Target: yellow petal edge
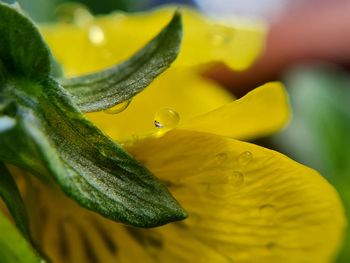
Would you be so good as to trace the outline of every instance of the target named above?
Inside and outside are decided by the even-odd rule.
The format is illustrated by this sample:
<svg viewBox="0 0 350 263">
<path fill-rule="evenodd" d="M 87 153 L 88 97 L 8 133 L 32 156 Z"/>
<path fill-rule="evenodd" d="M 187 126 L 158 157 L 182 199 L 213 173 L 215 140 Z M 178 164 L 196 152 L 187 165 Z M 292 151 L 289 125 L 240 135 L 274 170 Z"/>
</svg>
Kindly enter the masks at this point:
<svg viewBox="0 0 350 263">
<path fill-rule="evenodd" d="M 230 137 L 238 139 L 250 139 L 270 135 L 278 131 L 285 126 L 289 119 L 290 111 L 287 94 L 283 86 L 280 82 L 271 82 L 253 90 L 243 97 L 212 111 L 196 117 L 182 124 L 181 128 L 186 129 L 211 133 Z"/>
<path fill-rule="evenodd" d="M 100 70 L 125 60 L 153 38 L 170 19 L 177 6 L 169 6 L 142 13 L 131 14 L 119 13 L 95 18 L 83 25 L 58 24 L 41 27 L 41 31 L 59 62 L 64 65 L 65 73 L 69 76 Z M 233 69 L 238 70 L 243 70 L 249 67 L 261 53 L 264 47 L 265 33 L 265 27 L 261 24 L 247 27 L 229 26 L 210 20 L 194 10 L 186 7 L 181 7 L 180 10 L 183 15 L 184 27 L 184 36 L 180 54 L 173 66 L 190 66 L 213 61 L 223 61 Z"/>
<path fill-rule="evenodd" d="M 161 262 L 177 262 L 181 257 L 183 262 L 332 262 L 342 242 L 345 221 L 344 212 L 338 195 L 333 187 L 315 171 L 296 162 L 277 152 L 251 144 L 211 134 L 180 130 L 173 130 L 161 138 L 139 142 L 128 150 L 146 165 L 153 173 L 167 184 L 171 192 L 189 213 L 189 219 L 178 224 L 173 224 L 159 229 L 159 233 L 168 241 L 159 256 Z M 172 259 L 173 253 L 179 256 Z"/>
</svg>

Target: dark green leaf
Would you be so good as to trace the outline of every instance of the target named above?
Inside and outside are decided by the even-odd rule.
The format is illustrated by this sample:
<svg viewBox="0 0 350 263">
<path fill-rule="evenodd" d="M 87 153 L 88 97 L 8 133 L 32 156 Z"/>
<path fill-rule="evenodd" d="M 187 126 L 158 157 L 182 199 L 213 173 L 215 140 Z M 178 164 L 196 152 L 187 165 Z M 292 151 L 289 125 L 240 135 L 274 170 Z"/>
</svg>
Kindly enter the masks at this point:
<svg viewBox="0 0 350 263">
<path fill-rule="evenodd" d="M 63 190 L 69 195 L 73 197 L 82 205 L 107 217 L 124 223 L 142 227 L 151 227 L 186 218 L 186 214 L 164 186 L 145 168 L 114 142 L 105 136 L 82 115 L 71 101 L 66 91 L 53 80 L 44 81 L 40 84 L 14 79 L 7 82 L 3 95 L 8 101 L 14 101 L 17 106 L 16 117 L 17 124 L 13 129 L 3 132 L 0 137 L 0 157 L 3 161 L 21 166 L 37 174 L 52 174 Z"/>
<path fill-rule="evenodd" d="M 79 107 L 81 111 L 87 112 L 100 111 L 111 107 L 124 101 L 129 100 L 152 82 L 154 78 L 167 69 L 177 56 L 180 46 L 182 34 L 182 30 L 181 15 L 176 12 L 170 23 L 152 40 L 132 57 L 123 63 L 101 72 L 70 79 L 63 79 L 59 82 L 72 94 L 72 98 L 75 104 Z"/>
<path fill-rule="evenodd" d="M 42 262 L 40 263 L 46 262 L 38 256 L 36 252 L 30 244 L 21 234 L 18 230 L 4 215 L 0 209 L 0 262 L 9 263 L 15 262 L 16 263 L 37 263 Z"/>
<path fill-rule="evenodd" d="M 30 241 L 30 234 L 28 222 L 28 218 L 24 204 L 16 184 L 11 175 L 3 163 L 0 162 L 0 196 L 3 200 L 7 206 L 17 226 L 24 236 Z"/>
<path fill-rule="evenodd" d="M 30 20 L 19 12 L 16 8 L 11 5 L 5 4 L 0 2 L 0 30 L 1 34 L 0 45 L 0 76 L 3 79 L 6 74 L 5 71 L 12 75 L 16 75 L 33 79 L 41 79 L 48 76 L 50 72 L 50 66 L 49 51 L 37 29 Z"/>
<path fill-rule="evenodd" d="M 27 18 L 8 5 L 0 3 L 0 31 L 2 35 L 0 42 L 0 113 L 1 121 L 8 126 L 0 132 L 0 160 L 23 168 L 49 181 L 53 178 L 58 183 L 65 193 L 77 200 L 80 204 L 109 218 L 134 226 L 151 227 L 186 218 L 186 214 L 164 186 L 144 167 L 113 141 L 107 137 L 85 118 L 70 98 L 70 94 L 49 76 L 50 70 L 50 54 L 36 29 Z M 141 82 L 147 83 L 167 67 L 177 54 L 181 28 L 180 18 L 177 13 L 169 26 L 145 50 L 138 53 L 135 58 L 119 67 L 117 73 L 126 79 L 131 73 L 141 78 Z M 103 73 L 96 81 L 96 74 L 92 81 L 98 89 L 93 91 L 105 97 L 105 90 L 110 90 L 110 85 L 104 86 L 104 82 L 109 81 L 110 71 L 116 74 L 114 69 Z M 98 101 L 97 106 L 87 106 L 102 108 L 117 102 L 111 104 Z M 134 87 L 135 77 L 122 84 Z M 93 96 L 84 101 L 83 105 L 97 98 Z M 118 83 L 123 80 L 114 76 L 112 80 Z M 150 77 L 142 76 L 149 71 Z M 172 51 L 165 52 L 164 47 Z M 150 66 L 148 57 L 152 57 Z M 91 91 L 86 91 L 87 98 Z M 127 91 L 124 96 L 131 96 Z"/>
</svg>

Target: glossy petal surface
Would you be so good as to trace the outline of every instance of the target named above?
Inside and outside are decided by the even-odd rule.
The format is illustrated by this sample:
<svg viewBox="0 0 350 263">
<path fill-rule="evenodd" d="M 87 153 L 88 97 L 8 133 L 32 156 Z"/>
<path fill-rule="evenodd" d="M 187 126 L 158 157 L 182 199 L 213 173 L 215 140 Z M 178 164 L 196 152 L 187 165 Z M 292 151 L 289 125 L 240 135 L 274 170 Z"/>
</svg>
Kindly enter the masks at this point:
<svg viewBox="0 0 350 263">
<path fill-rule="evenodd" d="M 98 262 L 137 262 L 141 257 L 143 262 L 182 262 L 186 263 L 199 262 L 218 262 L 222 263 L 239 262 L 331 262 L 341 242 L 344 223 L 343 210 L 335 190 L 320 176 L 313 170 L 299 164 L 276 152 L 250 144 L 210 134 L 179 130 L 174 130 L 160 138 L 141 141 L 129 150 L 167 184 L 174 195 L 189 212 L 189 218 L 183 221 L 152 229 L 128 228 L 112 222 L 79 207 L 53 189 L 36 189 L 39 207 L 38 213 L 44 213 L 45 217 L 39 228 L 37 233 L 45 233 L 42 237 L 43 244 L 51 257 L 59 262 L 78 262 L 94 259 Z"/>
<path fill-rule="evenodd" d="M 156 132 L 157 130 L 154 124 L 154 118 L 157 112 L 165 108 L 170 108 L 178 112 L 180 119 L 179 126 L 184 121 L 192 119 L 196 116 L 204 114 L 232 101 L 234 98 L 227 92 L 222 89 L 217 85 L 204 79 L 191 68 L 178 68 L 169 70 L 160 76 L 146 89 L 135 97 L 124 111 L 118 114 L 109 114 L 102 112 L 87 114 L 87 117 L 97 125 L 102 130 L 114 139 L 120 140 L 126 140 L 147 134 Z"/>
<path fill-rule="evenodd" d="M 123 13 L 115 13 L 109 16 L 96 18 L 82 26 L 62 24 L 42 28 L 45 37 L 59 62 L 65 65 L 64 70 L 69 75 L 91 72 L 111 66 L 128 58 L 139 49 L 158 32 L 161 27 L 168 22 L 177 6 L 172 6 L 160 9 L 156 9 L 152 12 L 142 13 L 137 13 L 133 15 L 127 15 Z M 264 26 L 259 25 L 241 27 L 224 25 L 208 19 L 191 9 L 183 7 L 179 9 L 183 15 L 184 27 L 184 37 L 180 55 L 174 65 L 195 65 L 212 61 L 223 61 L 232 68 L 238 70 L 244 70 L 253 63 L 262 50 L 264 42 Z M 69 47 L 65 44 L 69 40 Z"/>
<path fill-rule="evenodd" d="M 252 91 L 240 99 L 232 102 L 212 111 L 196 117 L 182 124 L 180 128 L 205 132 L 232 137 L 238 139 L 249 139 L 271 134 L 279 130 L 288 122 L 289 114 L 288 98 L 282 84 L 277 82 L 270 82 Z"/>
<path fill-rule="evenodd" d="M 202 133 L 178 130 L 173 130 L 161 138 L 144 140 L 129 150 L 162 180 L 168 185 L 173 194 L 189 213 L 189 219 L 180 224 L 179 230 L 174 234 L 164 229 L 163 235 L 176 243 L 164 248 L 164 254 L 159 254 L 165 258 L 167 253 L 174 252 L 176 246 L 179 257 L 185 257 L 187 263 L 203 258 L 201 262 L 262 262 L 328 262 L 332 259 L 340 244 L 344 225 L 344 214 L 338 196 L 333 188 L 320 176 L 315 171 L 297 163 L 278 153 L 258 146 L 218 136 Z M 185 241 L 181 234 L 197 241 L 206 248 L 202 250 L 194 243 Z M 168 228 L 176 227 L 176 222 Z"/>
</svg>

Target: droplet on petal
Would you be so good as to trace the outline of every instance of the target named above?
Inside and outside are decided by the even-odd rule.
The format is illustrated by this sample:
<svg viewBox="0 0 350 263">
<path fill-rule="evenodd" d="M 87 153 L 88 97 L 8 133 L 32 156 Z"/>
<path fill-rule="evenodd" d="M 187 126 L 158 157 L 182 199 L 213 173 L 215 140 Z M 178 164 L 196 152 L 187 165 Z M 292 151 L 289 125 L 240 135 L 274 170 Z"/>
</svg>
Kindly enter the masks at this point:
<svg viewBox="0 0 350 263">
<path fill-rule="evenodd" d="M 94 45 L 99 46 L 105 43 L 105 34 L 101 27 L 97 26 L 98 25 L 94 25 L 89 28 L 88 38 L 89 36 L 89 41 Z"/>
<path fill-rule="evenodd" d="M 122 112 L 130 105 L 131 101 L 132 100 L 128 100 L 123 102 L 122 102 L 108 109 L 104 110 L 105 113 L 110 114 L 117 114 Z"/>
<path fill-rule="evenodd" d="M 55 15 L 56 19 L 60 22 L 67 23 L 75 24 L 79 26 L 83 26 L 93 20 L 93 16 L 89 11 L 87 7 L 82 4 L 76 3 L 67 3 L 60 5 L 55 11 Z"/>
<path fill-rule="evenodd" d="M 239 157 L 238 158 L 239 163 L 243 166 L 247 165 L 252 159 L 253 158 L 253 154 L 249 151 L 244 151 L 246 152 L 241 153 Z"/>
<path fill-rule="evenodd" d="M 228 157 L 227 153 L 223 152 L 216 154 L 216 156 L 215 156 L 217 160 L 217 161 L 222 162 L 226 161 L 228 158 Z"/>
<path fill-rule="evenodd" d="M 243 173 L 242 173 L 238 171 L 233 171 L 231 175 L 229 177 L 229 181 L 230 185 L 238 187 L 243 185 L 244 183 L 244 177 Z"/>
<path fill-rule="evenodd" d="M 216 46 L 220 46 L 225 45 L 230 43 L 232 38 L 233 33 L 233 29 L 223 26 L 218 26 L 213 29 L 210 35 L 211 43 Z"/>
<path fill-rule="evenodd" d="M 174 110 L 169 108 L 165 108 L 156 112 L 154 119 L 154 125 L 158 128 L 174 128 L 178 125 L 180 118 L 179 114 Z"/>
<path fill-rule="evenodd" d="M 275 207 L 273 205 L 269 204 L 266 204 L 259 207 L 259 213 L 261 217 L 265 218 L 269 218 L 275 215 L 276 211 Z"/>
</svg>

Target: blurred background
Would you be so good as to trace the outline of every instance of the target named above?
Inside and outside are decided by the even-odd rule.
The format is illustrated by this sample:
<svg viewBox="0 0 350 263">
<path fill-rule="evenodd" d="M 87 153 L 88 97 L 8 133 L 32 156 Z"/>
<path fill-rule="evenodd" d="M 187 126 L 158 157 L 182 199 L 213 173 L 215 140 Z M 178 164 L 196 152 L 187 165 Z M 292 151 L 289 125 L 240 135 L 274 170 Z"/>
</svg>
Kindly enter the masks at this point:
<svg viewBox="0 0 350 263">
<path fill-rule="evenodd" d="M 264 21 L 269 26 L 265 51 L 255 64 L 248 71 L 240 72 L 232 71 L 222 64 L 216 64 L 203 76 L 216 80 L 238 97 L 242 96 L 251 89 L 271 80 L 282 80 L 287 86 L 293 111 L 293 117 L 288 127 L 279 134 L 254 142 L 269 148 L 275 149 L 286 154 L 292 158 L 317 170 L 333 184 L 341 195 L 349 219 L 350 217 L 350 56 L 350 0 L 219 0 L 215 1 L 205 0 L 170 1 L 152 0 L 81 0 L 77 1 L 84 5 L 94 14 L 106 14 L 116 9 L 133 12 L 149 9 L 161 4 L 174 3 L 190 5 L 217 19 L 228 19 L 258 21 Z M 68 1 L 62 0 L 18 0 L 20 4 L 36 22 L 54 21 L 56 8 Z M 348 230 L 344 246 L 336 262 L 346 263 L 350 262 L 350 231 Z"/>
</svg>

